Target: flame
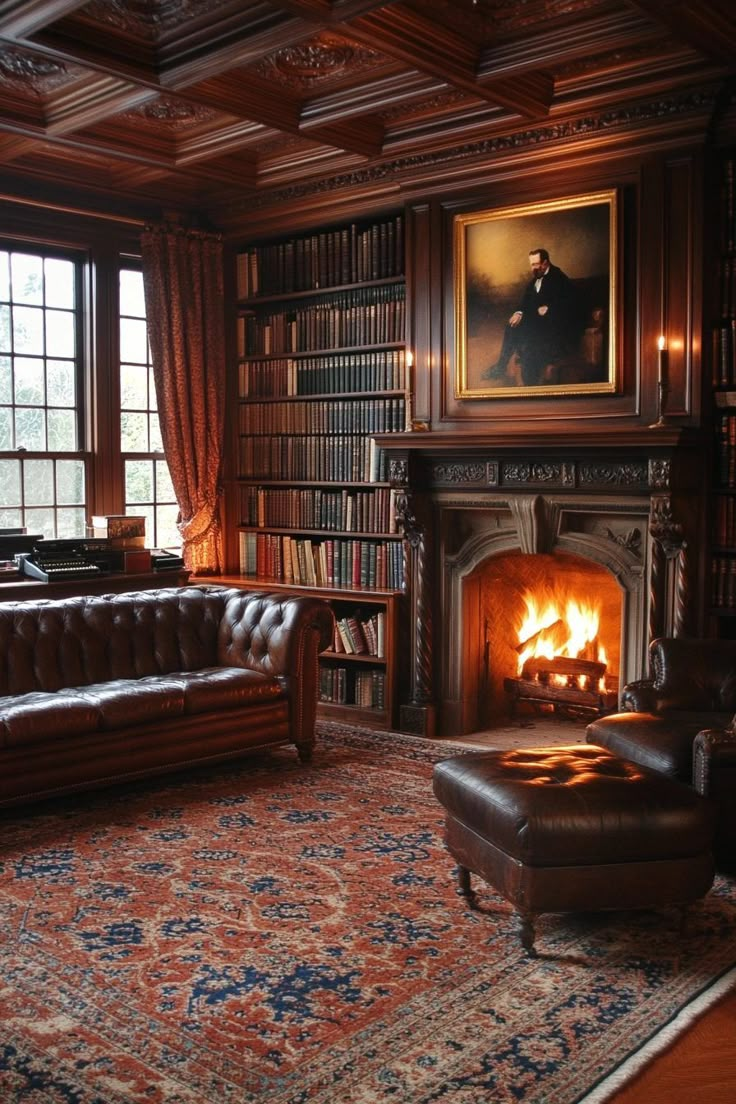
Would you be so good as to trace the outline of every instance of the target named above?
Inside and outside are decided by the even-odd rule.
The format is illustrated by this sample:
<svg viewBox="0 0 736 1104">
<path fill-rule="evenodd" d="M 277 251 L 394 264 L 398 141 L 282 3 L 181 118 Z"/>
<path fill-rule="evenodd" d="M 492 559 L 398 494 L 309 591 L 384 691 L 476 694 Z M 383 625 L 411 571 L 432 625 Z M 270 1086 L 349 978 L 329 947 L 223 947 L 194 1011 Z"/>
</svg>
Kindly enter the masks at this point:
<svg viewBox="0 0 736 1104">
<path fill-rule="evenodd" d="M 560 610 L 563 603 L 551 597 L 538 601 L 535 595 L 527 592 L 524 597 L 526 609 L 518 634 L 520 647 L 518 669 L 520 674 L 526 661 L 534 656 L 552 659 L 557 656 L 576 658 L 594 645 L 600 662 L 607 662 L 605 650 L 597 641 L 600 623 L 600 609 L 573 597 L 564 601 L 564 613 Z"/>
</svg>

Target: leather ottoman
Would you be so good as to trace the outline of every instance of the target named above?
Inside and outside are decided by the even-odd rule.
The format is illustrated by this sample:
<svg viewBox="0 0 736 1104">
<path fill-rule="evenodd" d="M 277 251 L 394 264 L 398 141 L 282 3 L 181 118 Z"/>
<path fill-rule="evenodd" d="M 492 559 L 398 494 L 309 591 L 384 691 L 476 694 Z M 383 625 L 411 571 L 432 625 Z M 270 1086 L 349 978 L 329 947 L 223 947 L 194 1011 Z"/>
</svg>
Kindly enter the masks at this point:
<svg viewBox="0 0 736 1104">
<path fill-rule="evenodd" d="M 534 954 L 534 918 L 541 913 L 686 905 L 707 893 L 715 876 L 712 853 L 714 811 L 710 803 L 687 786 L 621 758 L 603 748 L 587 745 L 463 753 L 436 764 L 433 776 L 434 793 L 446 812 L 446 845 L 458 865 L 458 890 L 474 905 L 469 873 L 479 875 L 514 906 L 521 918 L 521 941 L 528 952 Z"/>
</svg>

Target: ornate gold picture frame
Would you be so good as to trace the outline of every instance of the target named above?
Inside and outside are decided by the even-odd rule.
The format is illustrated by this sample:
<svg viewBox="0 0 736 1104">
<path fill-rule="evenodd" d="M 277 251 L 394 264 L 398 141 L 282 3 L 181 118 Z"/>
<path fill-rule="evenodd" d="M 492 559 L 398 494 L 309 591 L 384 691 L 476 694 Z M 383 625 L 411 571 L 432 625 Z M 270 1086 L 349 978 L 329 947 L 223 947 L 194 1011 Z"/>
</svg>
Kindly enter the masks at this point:
<svg viewBox="0 0 736 1104">
<path fill-rule="evenodd" d="M 453 261 L 455 317 L 455 397 L 462 399 L 483 399 L 613 393 L 617 386 L 616 346 L 617 226 L 617 194 L 614 189 L 561 199 L 455 215 L 453 222 Z"/>
</svg>

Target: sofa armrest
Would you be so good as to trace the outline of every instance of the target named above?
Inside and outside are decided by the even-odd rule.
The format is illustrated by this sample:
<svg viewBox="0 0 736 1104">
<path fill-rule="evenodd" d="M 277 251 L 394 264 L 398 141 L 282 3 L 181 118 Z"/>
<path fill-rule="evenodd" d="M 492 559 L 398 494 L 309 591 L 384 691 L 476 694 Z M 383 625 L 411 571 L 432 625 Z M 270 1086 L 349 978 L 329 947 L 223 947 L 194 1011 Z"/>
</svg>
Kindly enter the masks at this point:
<svg viewBox="0 0 736 1104">
<path fill-rule="evenodd" d="M 313 744 L 319 683 L 318 678 L 318 654 L 332 642 L 334 627 L 334 616 L 331 608 L 325 600 L 308 596 L 234 590 L 228 592 L 218 635 L 218 661 L 224 665 L 246 667 L 279 679 L 290 700 L 290 723 L 293 738 L 302 758 L 308 758 Z"/>
<path fill-rule="evenodd" d="M 622 711 L 640 713 L 657 713 L 657 697 L 652 679 L 643 679 L 627 683 L 622 690 L 620 706 Z"/>
<path fill-rule="evenodd" d="M 736 798 L 736 733 L 731 729 L 714 728 L 700 731 L 695 738 L 693 745 L 693 779 L 696 790 L 704 796 L 720 796 L 727 790 Z"/>
</svg>

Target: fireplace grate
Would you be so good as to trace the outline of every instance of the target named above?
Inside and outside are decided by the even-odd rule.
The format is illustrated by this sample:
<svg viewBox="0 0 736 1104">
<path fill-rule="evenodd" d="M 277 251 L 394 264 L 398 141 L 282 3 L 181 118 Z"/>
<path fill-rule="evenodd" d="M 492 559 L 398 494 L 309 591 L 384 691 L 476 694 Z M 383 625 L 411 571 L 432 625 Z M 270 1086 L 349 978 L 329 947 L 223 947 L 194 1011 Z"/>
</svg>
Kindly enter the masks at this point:
<svg viewBox="0 0 736 1104">
<path fill-rule="evenodd" d="M 519 678 L 504 678 L 504 689 L 509 697 L 512 718 L 522 703 L 529 705 L 537 711 L 558 712 L 574 718 L 591 716 L 596 717 L 615 711 L 618 705 L 618 688 L 609 677 L 606 681 L 604 690 L 599 687 L 606 674 L 606 664 L 596 661 L 564 657 L 534 657 L 526 660 Z"/>
</svg>

